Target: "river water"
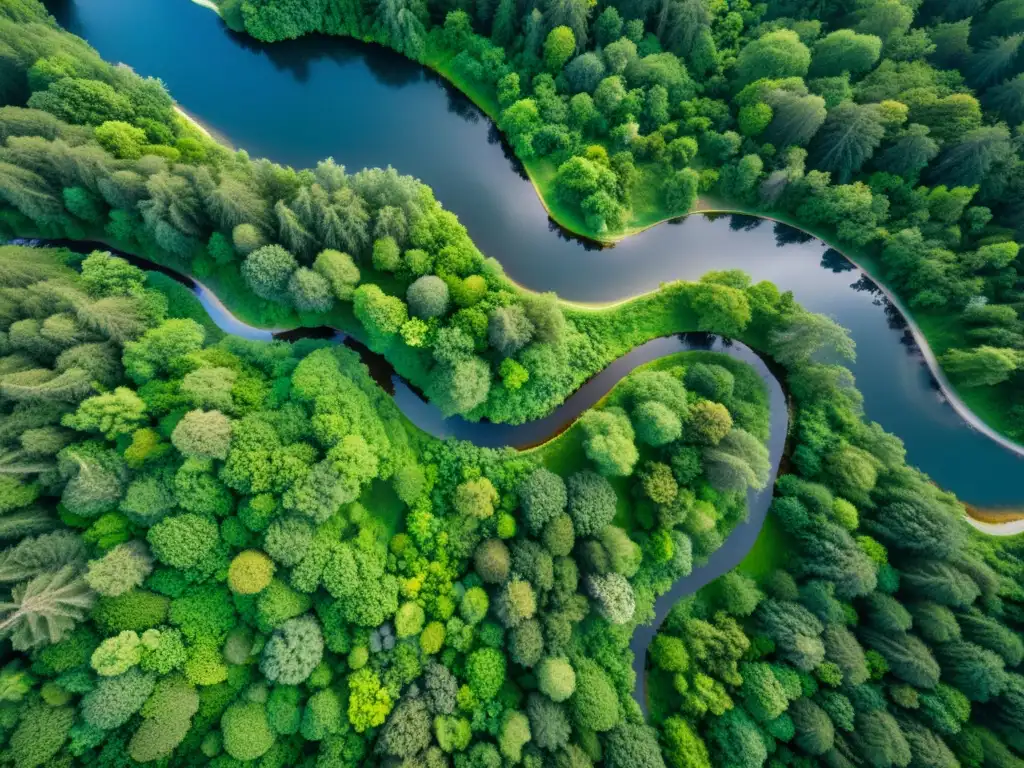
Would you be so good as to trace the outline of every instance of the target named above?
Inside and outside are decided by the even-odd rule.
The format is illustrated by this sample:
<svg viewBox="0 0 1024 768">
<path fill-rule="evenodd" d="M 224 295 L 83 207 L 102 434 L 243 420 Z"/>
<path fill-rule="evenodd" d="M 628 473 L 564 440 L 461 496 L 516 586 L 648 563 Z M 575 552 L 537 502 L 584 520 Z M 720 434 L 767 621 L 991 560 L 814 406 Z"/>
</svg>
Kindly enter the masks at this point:
<svg viewBox="0 0 1024 768">
<path fill-rule="evenodd" d="M 330 155 L 350 169 L 390 165 L 429 184 L 443 205 L 457 214 L 483 252 L 499 260 L 511 278 L 533 290 L 553 290 L 566 300 L 607 303 L 657 288 L 662 281 L 697 278 L 709 270 L 741 269 L 790 291 L 808 309 L 828 314 L 851 331 L 859 356 L 852 368 L 865 399 L 865 414 L 905 441 L 909 461 L 966 502 L 983 507 L 1024 506 L 1024 460 L 971 429 L 944 400 L 900 316 L 869 279 L 836 252 L 790 228 L 747 217 L 693 217 L 656 227 L 610 248 L 598 249 L 566 236 L 548 218 L 533 189 L 510 158 L 492 124 L 468 100 L 417 65 L 391 52 L 356 42 L 316 36 L 267 46 L 228 31 L 211 11 L 183 0 L 50 0 L 46 3 L 62 25 L 89 41 L 106 60 L 124 62 L 143 75 L 160 77 L 183 107 L 236 146 L 283 163 L 305 168 Z M 532 427 L 541 436 L 543 421 Z"/>
</svg>

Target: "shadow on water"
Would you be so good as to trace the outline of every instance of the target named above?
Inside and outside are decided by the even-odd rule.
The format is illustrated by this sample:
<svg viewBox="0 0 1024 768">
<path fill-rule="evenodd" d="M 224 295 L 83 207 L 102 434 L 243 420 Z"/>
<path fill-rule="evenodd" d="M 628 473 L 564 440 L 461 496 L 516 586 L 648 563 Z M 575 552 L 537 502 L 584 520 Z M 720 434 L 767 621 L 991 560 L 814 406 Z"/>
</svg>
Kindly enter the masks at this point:
<svg viewBox="0 0 1024 768">
<path fill-rule="evenodd" d="M 854 271 L 856 268 L 849 260 L 838 251 L 829 247 L 822 256 L 820 264 L 822 268 L 830 271 L 836 274 L 843 272 Z M 779 242 L 779 238 L 777 233 L 776 239 L 779 246 L 782 247 L 784 243 Z M 807 241 L 798 241 L 801 242 L 809 242 Z"/>
</svg>

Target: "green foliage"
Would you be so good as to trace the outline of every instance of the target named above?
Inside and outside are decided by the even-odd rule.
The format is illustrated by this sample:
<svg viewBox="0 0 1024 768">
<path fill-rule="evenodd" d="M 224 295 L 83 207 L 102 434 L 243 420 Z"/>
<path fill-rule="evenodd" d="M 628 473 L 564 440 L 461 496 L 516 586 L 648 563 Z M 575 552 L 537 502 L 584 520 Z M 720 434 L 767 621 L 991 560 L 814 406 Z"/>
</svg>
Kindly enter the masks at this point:
<svg viewBox="0 0 1024 768">
<path fill-rule="evenodd" d="M 673 582 L 717 549 L 744 512 L 743 491 L 767 482 L 762 416 L 739 369 L 707 364 L 635 375 L 559 443 L 526 457 L 414 437 L 347 352 L 230 340 L 214 345 L 195 321 L 172 319 L 139 270 L 102 253 L 84 259 L 81 278 L 23 252 L 0 258 L 3 451 L 44 468 L 0 481 L 0 573 L 12 596 L 0 606 L 0 630 L 33 656 L 31 674 L 0 688 L 20 705 L 0 709 L 10 759 L 20 766 L 74 760 L 351 765 L 380 761 L 455 765 L 661 765 L 657 743 L 630 703 L 629 632 Z M 1015 548 L 967 546 L 959 506 L 906 467 L 897 441 L 864 423 L 844 370 L 812 361 L 854 355 L 842 328 L 731 272 L 665 290 L 630 320 L 630 342 L 607 313 L 564 312 L 554 297 L 527 297 L 507 284 L 424 187 L 385 170 L 348 175 L 331 161 L 297 173 L 188 136 L 159 84 L 109 67 L 24 2 L 3 11 L 5 102 L 46 109 L 0 109 L 6 227 L 77 238 L 108 221 L 107 234 L 256 296 L 248 311 L 272 325 L 349 300 L 371 343 L 448 413 L 518 423 L 548 412 L 626 344 L 680 323 L 746 339 L 786 368 L 792 407 L 791 456 L 771 510 L 787 568 L 757 582 L 735 571 L 674 609 L 651 647 L 651 703 L 669 765 L 749 765 L 1010 765 L 1019 727 L 1019 643 Z M 518 21 L 514 2 L 447 13 L 398 2 L 367 9 L 252 0 L 222 6 L 222 15 L 267 40 L 324 30 L 388 44 L 468 83 L 483 102 L 498 99 L 501 126 L 560 217 L 601 236 L 689 207 L 704 192 L 789 217 L 867 251 L 916 312 L 940 311 L 957 322 L 942 363 L 960 385 L 1014 395 L 1019 371 L 1015 225 L 1020 163 L 1009 125 L 1020 123 L 1011 61 L 1019 46 L 1014 10 L 952 11 L 881 1 L 855 7 L 677 3 L 658 8 L 605 7 L 590 28 L 586 4 L 556 1 Z M 373 265 L 365 283 L 349 253 Z"/>
<path fill-rule="evenodd" d="M 216 546 L 219 538 L 216 523 L 209 519 L 195 514 L 188 513 L 169 517 L 155 524 L 149 531 L 147 537 L 153 553 L 157 560 L 172 567 L 182 569 L 198 565 Z"/>
<path fill-rule="evenodd" d="M 573 30 L 565 26 L 556 26 L 549 33 L 544 43 L 544 61 L 550 71 L 558 71 L 569 59 L 575 50 L 577 42 Z"/>
<path fill-rule="evenodd" d="M 203 459 L 226 459 L 231 442 L 232 426 L 230 419 L 219 411 L 210 411 L 194 410 L 186 413 L 176 426 L 171 436 L 171 441 L 175 448 L 185 456 Z"/>
<path fill-rule="evenodd" d="M 286 685 L 296 685 L 306 680 L 323 657 L 323 637 L 318 623 L 310 615 L 290 619 L 282 624 L 265 644 L 260 663 L 260 669 L 268 680 Z"/>
<path fill-rule="evenodd" d="M 312 268 L 326 279 L 335 298 L 341 301 L 350 301 L 361 275 L 351 256 L 335 250 L 328 249 L 321 252 L 317 257 Z"/>
<path fill-rule="evenodd" d="M 250 289 L 259 297 L 268 300 L 275 300 L 287 290 L 291 279 L 298 266 L 293 255 L 279 245 L 268 245 L 253 250 L 246 258 L 241 268 L 242 275 Z"/>
<path fill-rule="evenodd" d="M 348 718 L 353 728 L 360 733 L 371 727 L 382 725 L 392 708 L 392 699 L 386 688 L 381 687 L 380 680 L 376 673 L 368 668 L 361 668 L 349 677 L 349 692 Z"/>
<path fill-rule="evenodd" d="M 141 708 L 153 691 L 155 684 L 155 677 L 133 668 L 118 676 L 102 678 L 97 682 L 96 686 L 83 697 L 80 711 L 85 722 L 94 727 L 109 731 L 119 727 Z"/>
<path fill-rule="evenodd" d="M 595 662 L 589 659 L 583 659 L 575 668 L 576 682 L 575 691 L 570 701 L 572 715 L 577 728 L 601 732 L 611 730 L 620 720 L 619 708 L 617 698 L 605 671 Z"/>
<path fill-rule="evenodd" d="M 531 531 L 535 534 L 565 509 L 567 501 L 567 493 L 565 483 L 558 475 L 544 468 L 537 468 L 519 484 L 517 491 L 526 521 Z"/>
<path fill-rule="evenodd" d="M 143 647 L 139 637 L 134 631 L 124 631 L 118 635 L 107 639 L 94 651 L 90 662 L 92 667 L 100 676 L 109 677 L 121 675 L 141 662 L 143 651 Z"/>
<path fill-rule="evenodd" d="M 9 638 L 14 649 L 20 651 L 46 644 L 59 642 L 82 620 L 93 603 L 95 596 L 73 566 L 64 567 L 38 575 L 12 588 L 9 601 L 0 602 L 0 638 Z"/>
<path fill-rule="evenodd" d="M 577 535 L 582 537 L 596 534 L 612 521 L 615 515 L 616 497 L 614 490 L 606 479 L 591 471 L 585 470 L 570 476 L 566 481 L 568 504 L 568 512 L 572 520 Z"/>
<path fill-rule="evenodd" d="M 224 749 L 232 758 L 242 761 L 253 760 L 262 756 L 272 747 L 275 741 L 275 735 L 270 726 L 265 705 L 252 701 L 234 703 L 225 710 L 220 721 L 224 742 Z"/>
<path fill-rule="evenodd" d="M 17 726 L 11 734 L 8 747 L 11 757 L 18 768 L 35 768 L 46 764 L 56 757 L 64 745 L 70 733 L 74 719 L 74 710 L 70 707 L 52 707 L 39 703 L 25 709 L 18 721 Z"/>
<path fill-rule="evenodd" d="M 384 294 L 378 286 L 371 284 L 363 284 L 355 290 L 353 299 L 355 316 L 363 325 L 372 338 L 383 341 L 397 333 L 408 318 L 407 306 L 398 298 Z"/>
<path fill-rule="evenodd" d="M 232 591 L 238 594 L 249 595 L 259 593 L 271 582 L 275 569 L 273 561 L 265 554 L 256 550 L 248 550 L 238 554 L 232 561 L 228 573 L 228 584 Z"/>
<path fill-rule="evenodd" d="M 485 702 L 494 699 L 505 680 L 506 664 L 504 655 L 499 651 L 493 648 L 483 648 L 475 651 L 469 655 L 466 662 L 467 678 L 471 690 L 479 700 Z"/>
<path fill-rule="evenodd" d="M 475 570 L 484 581 L 496 584 L 504 582 L 508 575 L 510 566 L 510 556 L 507 548 L 503 542 L 498 539 L 487 539 L 477 547 L 474 557 Z"/>
<path fill-rule="evenodd" d="M 607 476 L 621 476 L 631 474 L 639 455 L 635 443 L 635 434 L 629 418 L 625 412 L 616 408 L 608 408 L 600 410 L 589 410 L 578 421 L 584 436 L 584 450 L 588 458 L 594 463 L 601 474 Z"/>
</svg>

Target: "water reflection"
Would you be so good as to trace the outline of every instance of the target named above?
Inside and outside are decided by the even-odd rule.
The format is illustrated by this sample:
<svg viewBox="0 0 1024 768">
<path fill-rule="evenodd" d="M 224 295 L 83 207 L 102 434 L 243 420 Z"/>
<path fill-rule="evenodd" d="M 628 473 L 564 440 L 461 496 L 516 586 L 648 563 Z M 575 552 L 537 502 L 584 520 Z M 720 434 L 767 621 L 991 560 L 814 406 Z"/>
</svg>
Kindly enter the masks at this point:
<svg viewBox="0 0 1024 768">
<path fill-rule="evenodd" d="M 760 227 L 765 222 L 764 218 L 742 214 L 728 214 L 729 229 L 732 231 L 752 231 Z"/>
<path fill-rule="evenodd" d="M 800 229 L 785 224 L 781 222 L 775 222 L 773 229 L 777 247 L 783 247 L 787 245 L 808 243 L 815 239 L 814 236 Z M 847 261 L 842 255 L 830 248 L 826 253 L 826 257 L 830 253 L 837 254 L 843 261 Z"/>
</svg>

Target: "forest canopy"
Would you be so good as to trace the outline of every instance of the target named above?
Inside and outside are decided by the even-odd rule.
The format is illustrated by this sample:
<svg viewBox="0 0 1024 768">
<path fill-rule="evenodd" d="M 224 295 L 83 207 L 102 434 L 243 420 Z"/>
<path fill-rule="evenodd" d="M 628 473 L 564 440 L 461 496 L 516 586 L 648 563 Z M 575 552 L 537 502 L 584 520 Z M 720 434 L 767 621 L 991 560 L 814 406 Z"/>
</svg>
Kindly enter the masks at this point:
<svg viewBox="0 0 1024 768">
<path fill-rule="evenodd" d="M 673 285 L 617 311 L 583 312 L 514 287 L 424 185 L 389 169 L 348 173 L 330 159 L 300 171 L 223 149 L 178 117 L 162 84 L 106 64 L 85 44 L 57 28 L 34 0 L 9 0 L 0 7 L 0 225 L 7 236 L 103 240 L 214 285 L 234 309 L 266 324 L 330 322 L 355 333 L 446 413 L 518 423 L 549 413 L 595 371 L 650 335 L 688 328 L 750 341 L 772 364 L 790 399 L 786 454 L 771 456 L 768 390 L 754 368 L 718 353 L 675 354 L 635 370 L 561 436 L 530 452 L 431 438 L 410 424 L 355 350 L 328 339 L 258 342 L 221 333 L 184 286 L 101 249 L 0 248 L 0 761 L 18 768 L 134 765 L 481 768 L 530 766 L 1015 768 L 1023 753 L 1021 544 L 971 534 L 960 503 L 906 463 L 901 441 L 867 420 L 848 368 L 855 351 L 846 331 L 770 286 L 733 271 Z M 983 332 L 946 362 L 985 386 L 1006 385 L 1017 372 L 1016 237 L 1006 217 L 1019 171 L 1003 96 L 983 109 L 953 73 L 962 63 L 972 88 L 1001 88 L 1012 69 L 984 41 L 1017 28 L 1015 0 L 978 9 L 976 31 L 949 9 L 894 1 L 809 8 L 689 1 L 615 7 L 556 2 L 530 11 L 520 39 L 516 4 L 461 8 L 245 0 L 222 9 L 268 40 L 319 30 L 383 40 L 416 59 L 460 46 L 461 68 L 501 87 L 503 126 L 519 152 L 560 153 L 560 196 L 606 223 L 624 215 L 622 182 L 663 142 L 678 205 L 716 184 L 760 196 L 767 188 L 851 242 L 876 243 L 925 296 L 918 306 L 954 307 Z M 767 488 L 779 465 L 765 530 L 770 550 L 676 604 L 647 650 L 647 701 L 638 702 L 632 636 L 655 618 L 655 599 L 709 560 L 748 513 L 748 491 Z M 880 149 L 906 176 L 871 167 Z M 573 131 L 595 141 L 575 153 Z"/>
</svg>

